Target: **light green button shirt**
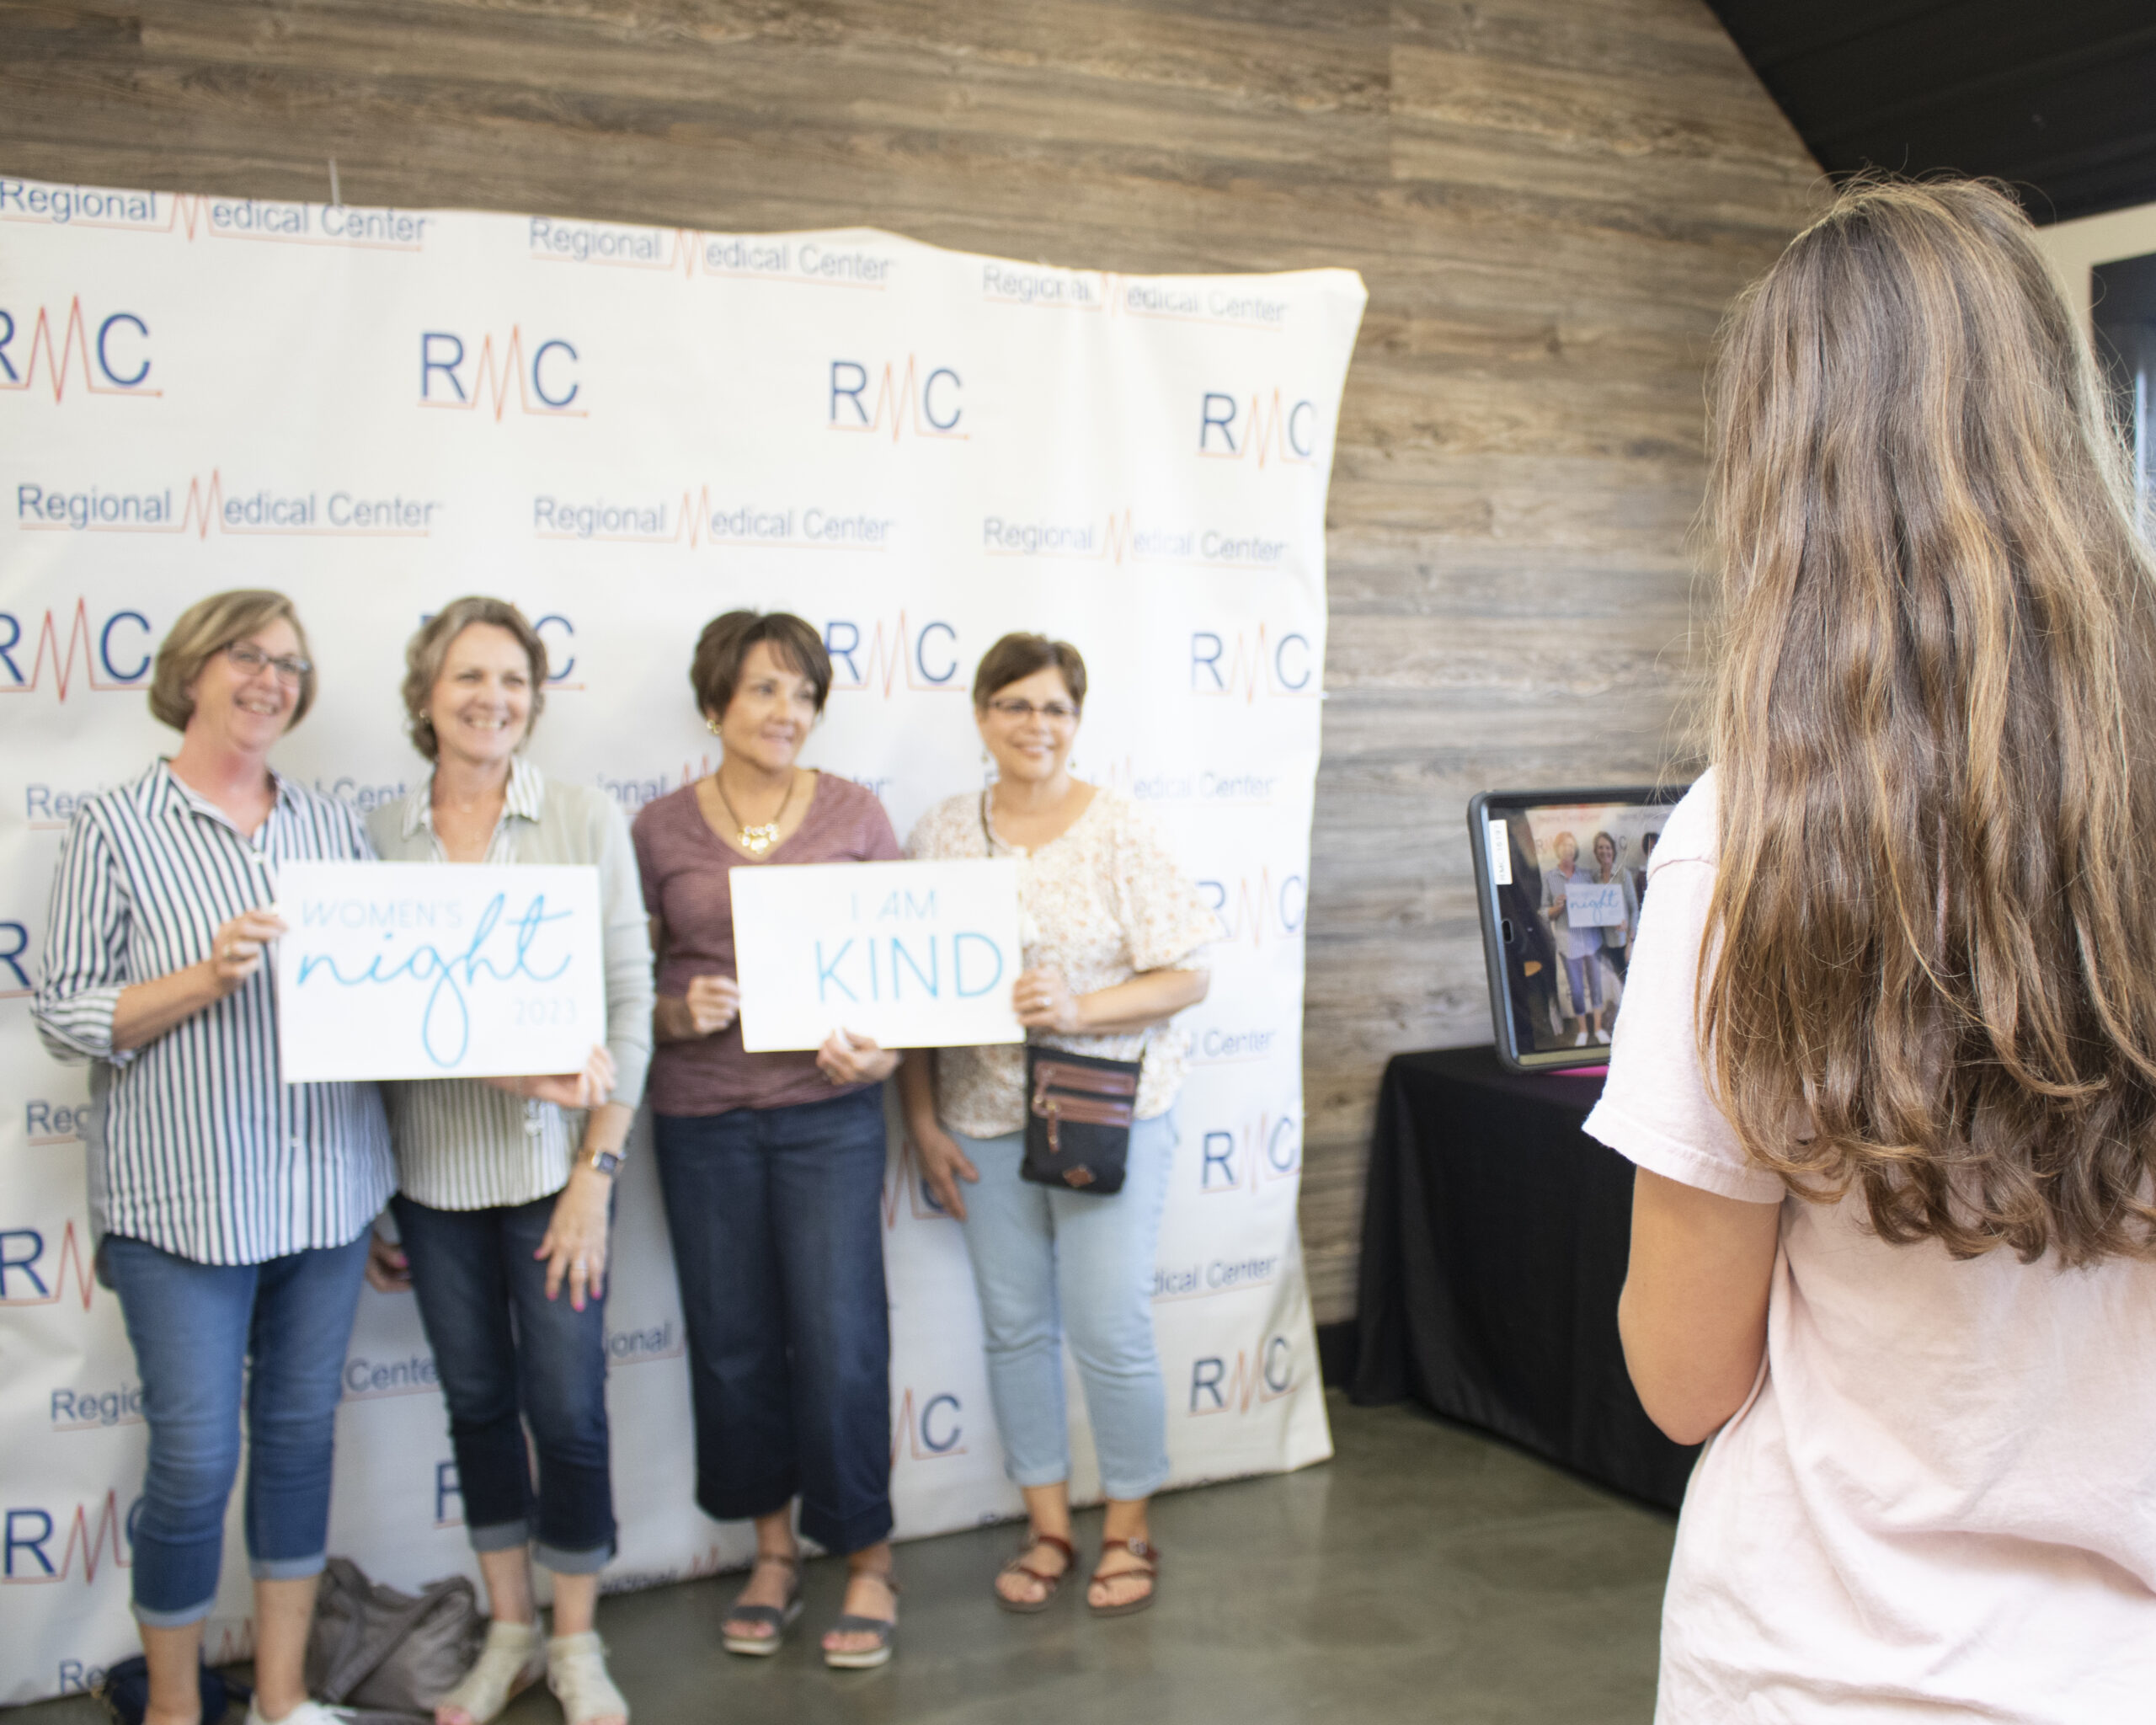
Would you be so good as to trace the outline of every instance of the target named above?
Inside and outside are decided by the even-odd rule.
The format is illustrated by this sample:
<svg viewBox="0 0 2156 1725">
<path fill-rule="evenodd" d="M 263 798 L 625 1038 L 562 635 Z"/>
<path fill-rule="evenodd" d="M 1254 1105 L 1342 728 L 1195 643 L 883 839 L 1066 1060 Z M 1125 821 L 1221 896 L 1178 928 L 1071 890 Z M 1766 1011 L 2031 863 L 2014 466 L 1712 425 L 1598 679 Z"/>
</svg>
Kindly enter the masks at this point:
<svg viewBox="0 0 2156 1725">
<path fill-rule="evenodd" d="M 529 1203 L 565 1186 L 584 1126 L 584 1114 L 515 1097 L 473 1079 L 383 1083 L 402 1192 L 432 1209 L 462 1210 Z M 490 863 L 594 865 L 599 869 L 607 1003 L 607 1044 L 615 1062 L 618 1086 L 609 1100 L 634 1106 L 641 1101 L 650 1055 L 654 981 L 646 914 L 627 821 L 613 799 L 597 791 L 553 782 L 520 756 L 514 761 L 504 810 L 484 860 Z M 377 808 L 369 818 L 370 837 L 384 861 L 440 862 L 447 860 L 431 822 L 431 776 L 400 801 Z"/>
</svg>

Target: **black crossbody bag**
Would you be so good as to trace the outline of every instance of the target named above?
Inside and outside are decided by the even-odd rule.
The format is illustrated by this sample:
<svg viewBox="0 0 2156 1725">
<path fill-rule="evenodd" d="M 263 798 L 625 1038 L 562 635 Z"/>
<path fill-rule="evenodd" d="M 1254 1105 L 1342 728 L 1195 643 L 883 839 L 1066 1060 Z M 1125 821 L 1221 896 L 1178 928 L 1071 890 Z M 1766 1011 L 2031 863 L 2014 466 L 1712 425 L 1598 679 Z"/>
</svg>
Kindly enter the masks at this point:
<svg viewBox="0 0 2156 1725">
<path fill-rule="evenodd" d="M 1124 1183 L 1140 1064 L 1076 1055 L 1036 1044 L 1027 1048 L 1027 1114 L 1021 1177 L 1031 1182 L 1101 1195 L 1119 1192 Z"/>
<path fill-rule="evenodd" d="M 1033 1044 L 1026 1049 L 1027 1116 L 1021 1175 L 1029 1182 L 1099 1195 L 1112 1195 L 1123 1186 L 1141 1064 L 1083 1055 Z M 987 855 L 994 857 L 996 845 L 989 819 L 989 793 L 984 789 L 979 814 Z"/>
</svg>

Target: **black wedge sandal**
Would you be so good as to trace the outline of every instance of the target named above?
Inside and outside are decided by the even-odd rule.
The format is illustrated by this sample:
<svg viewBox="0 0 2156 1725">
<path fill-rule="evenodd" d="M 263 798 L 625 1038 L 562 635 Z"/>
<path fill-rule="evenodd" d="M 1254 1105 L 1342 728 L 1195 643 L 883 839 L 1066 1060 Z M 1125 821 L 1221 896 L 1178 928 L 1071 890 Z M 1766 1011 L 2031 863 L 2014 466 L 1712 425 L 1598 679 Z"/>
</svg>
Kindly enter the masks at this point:
<svg viewBox="0 0 2156 1725">
<path fill-rule="evenodd" d="M 835 1669 L 867 1669 L 883 1666 L 892 1658 L 897 1621 L 845 1612 L 835 1620 L 831 1628 L 839 1634 L 867 1633 L 876 1637 L 875 1643 L 867 1648 L 846 1651 L 824 1649 L 823 1657 L 826 1667 Z M 901 1591 L 891 1569 L 873 1573 L 895 1601 Z"/>
<path fill-rule="evenodd" d="M 801 1616 L 803 1608 L 801 1561 L 798 1556 L 779 1553 L 759 1553 L 752 1567 L 766 1563 L 785 1564 L 791 1572 L 791 1583 L 783 1605 L 742 1605 L 738 1599 L 722 1621 L 722 1643 L 727 1652 L 754 1658 L 776 1654 L 784 1643 L 787 1633 Z M 741 1635 L 728 1632 L 723 1626 L 734 1623 L 771 1626 L 769 1635 Z"/>
</svg>

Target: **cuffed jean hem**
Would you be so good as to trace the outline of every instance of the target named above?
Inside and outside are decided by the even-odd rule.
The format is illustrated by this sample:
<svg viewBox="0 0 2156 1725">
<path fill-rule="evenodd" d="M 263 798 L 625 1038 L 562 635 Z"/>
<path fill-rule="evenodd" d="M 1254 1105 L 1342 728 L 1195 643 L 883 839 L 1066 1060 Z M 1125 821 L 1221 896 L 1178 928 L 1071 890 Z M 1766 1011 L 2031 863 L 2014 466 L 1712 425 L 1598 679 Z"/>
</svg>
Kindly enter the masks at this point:
<svg viewBox="0 0 2156 1725">
<path fill-rule="evenodd" d="M 616 1549 L 612 1544 L 581 1551 L 564 1551 L 543 1543 L 533 1546 L 533 1562 L 557 1575 L 579 1575 L 598 1574 L 613 1559 Z"/>
<path fill-rule="evenodd" d="M 694 1494 L 696 1507 L 709 1519 L 718 1521 L 752 1520 L 790 1507 L 799 1494 L 798 1484 L 791 1485 L 775 1496 L 746 1496 L 737 1490 L 730 1492 L 708 1488 L 700 1481 Z"/>
<path fill-rule="evenodd" d="M 276 1581 L 309 1578 L 320 1573 L 326 1565 L 326 1552 L 318 1552 L 307 1557 L 270 1559 L 254 1557 L 249 1559 L 249 1573 L 257 1581 Z"/>
<path fill-rule="evenodd" d="M 1142 1483 L 1133 1485 L 1102 1479 L 1102 1493 L 1106 1498 L 1119 1501 L 1138 1501 L 1150 1498 L 1166 1485 L 1172 1470 L 1162 1468 Z"/>
<path fill-rule="evenodd" d="M 487 1526 L 467 1528 L 467 1540 L 472 1550 L 482 1552 L 517 1549 L 531 1543 L 531 1533 L 528 1521 L 520 1519 Z"/>
<path fill-rule="evenodd" d="M 173 1611 L 153 1610 L 135 1603 L 131 1606 L 138 1624 L 146 1627 L 161 1629 L 177 1629 L 187 1627 L 203 1621 L 209 1615 L 215 1603 L 214 1595 L 195 1606 Z"/>
<path fill-rule="evenodd" d="M 825 1551 L 836 1555 L 850 1555 L 887 1540 L 894 1529 L 894 1519 L 888 1502 L 873 1510 L 862 1510 L 843 1520 L 824 1514 L 805 1500 L 802 1503 L 799 1522 L 802 1533 Z"/>
<path fill-rule="evenodd" d="M 1133 1486 L 1102 1477 L 1102 1488 L 1104 1498 L 1118 1501 L 1136 1501 L 1149 1498 L 1165 1487 L 1171 1473 L 1170 1469 L 1161 1469 L 1145 1482 Z M 1007 1477 L 1022 1490 L 1067 1483 L 1070 1471 L 1067 1466 L 1055 1471 L 1038 1470 L 1044 1477 L 1030 1478 L 1017 1469 L 1006 1469 Z"/>
</svg>

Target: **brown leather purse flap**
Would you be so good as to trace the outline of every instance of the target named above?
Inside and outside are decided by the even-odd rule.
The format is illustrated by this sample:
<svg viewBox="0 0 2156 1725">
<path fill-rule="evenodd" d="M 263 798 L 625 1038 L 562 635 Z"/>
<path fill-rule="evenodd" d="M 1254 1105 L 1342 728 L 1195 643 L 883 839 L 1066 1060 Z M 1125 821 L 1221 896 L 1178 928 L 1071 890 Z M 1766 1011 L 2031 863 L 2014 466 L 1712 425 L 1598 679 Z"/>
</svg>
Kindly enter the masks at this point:
<svg viewBox="0 0 2156 1725">
<path fill-rule="evenodd" d="M 1104 1096 L 1134 1097 L 1138 1087 L 1138 1074 L 1105 1071 L 1037 1058 L 1034 1066 L 1035 1095 L 1038 1097 L 1050 1090 L 1081 1092 Z"/>
<path fill-rule="evenodd" d="M 1133 1123 L 1133 1106 L 1129 1101 L 1117 1102 L 1087 1097 L 1060 1095 L 1036 1096 L 1033 1112 L 1043 1118 L 1097 1125 L 1126 1127 Z"/>
</svg>

